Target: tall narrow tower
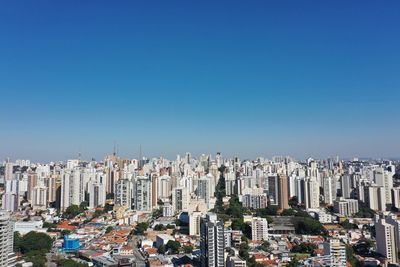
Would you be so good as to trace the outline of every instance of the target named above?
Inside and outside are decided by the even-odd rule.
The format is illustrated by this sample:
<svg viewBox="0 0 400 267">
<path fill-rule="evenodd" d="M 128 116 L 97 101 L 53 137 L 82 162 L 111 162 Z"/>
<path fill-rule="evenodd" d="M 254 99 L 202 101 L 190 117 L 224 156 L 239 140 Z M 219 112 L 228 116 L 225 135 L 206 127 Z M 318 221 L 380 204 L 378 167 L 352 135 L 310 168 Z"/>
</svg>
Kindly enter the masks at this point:
<svg viewBox="0 0 400 267">
<path fill-rule="evenodd" d="M 224 267 L 224 229 L 223 222 L 217 219 L 217 215 L 213 213 L 208 213 L 205 218 L 202 218 L 200 224 L 200 242 L 201 256 L 200 254 L 201 267 Z"/>
</svg>

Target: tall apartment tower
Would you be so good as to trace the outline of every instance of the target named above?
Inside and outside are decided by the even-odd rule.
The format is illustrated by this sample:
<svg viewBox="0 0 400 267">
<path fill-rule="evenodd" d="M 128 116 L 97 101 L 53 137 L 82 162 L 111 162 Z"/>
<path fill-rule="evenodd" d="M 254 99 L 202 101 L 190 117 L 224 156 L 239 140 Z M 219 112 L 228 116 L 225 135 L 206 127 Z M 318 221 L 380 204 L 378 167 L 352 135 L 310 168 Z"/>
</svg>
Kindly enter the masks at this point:
<svg viewBox="0 0 400 267">
<path fill-rule="evenodd" d="M 10 162 L 7 162 L 5 165 L 4 175 L 5 181 L 9 180 L 13 180 L 13 168 L 14 164 Z"/>
<path fill-rule="evenodd" d="M 210 180 L 207 178 L 200 178 L 202 179 L 198 179 L 198 185 L 196 190 L 196 194 L 200 199 L 204 199 L 206 204 L 209 205 L 211 196 L 210 187 Z"/>
<path fill-rule="evenodd" d="M 322 184 L 324 192 L 324 203 L 327 204 L 332 205 L 334 200 L 336 199 L 336 184 L 334 178 L 330 176 L 328 176 L 323 178 L 323 184 Z"/>
<path fill-rule="evenodd" d="M 266 240 L 264 241 L 268 240 L 268 222 L 265 218 L 255 217 L 252 220 L 252 240 L 258 240 L 256 241 Z"/>
<path fill-rule="evenodd" d="M 99 206 L 101 206 L 101 207 L 105 205 L 106 197 L 105 187 L 104 184 L 100 183 L 89 183 L 89 207 L 91 208 L 95 208 Z"/>
<path fill-rule="evenodd" d="M 393 187 L 393 177 L 394 173 L 388 171 L 383 169 L 384 168 L 377 168 L 374 172 L 374 176 L 375 182 L 378 186 L 382 186 L 383 187 L 385 192 L 384 194 L 386 203 L 389 204 L 392 202 L 391 195 L 391 190 Z"/>
<path fill-rule="evenodd" d="M 329 255 L 331 259 L 331 263 L 330 266 L 333 267 L 341 267 L 346 266 L 346 248 L 344 244 L 338 239 L 332 239 L 323 243 L 324 249 L 324 251 L 325 255 Z"/>
<path fill-rule="evenodd" d="M 278 205 L 279 209 L 284 210 L 282 209 L 287 209 L 289 208 L 288 201 L 288 194 L 289 196 L 288 187 L 288 179 L 286 174 L 279 174 L 278 177 L 278 182 L 279 192 L 278 196 L 279 198 Z"/>
<path fill-rule="evenodd" d="M 115 193 L 114 197 L 115 205 L 120 206 L 126 206 L 127 208 L 131 208 L 132 206 L 132 183 L 130 180 L 126 179 L 122 179 L 118 180 L 115 186 Z"/>
<path fill-rule="evenodd" d="M 67 170 L 62 174 L 61 187 L 61 208 L 63 211 L 67 208 L 72 205 L 80 205 L 80 203 L 84 201 L 84 191 L 83 178 L 81 172 L 79 168 L 76 168 L 72 170 Z"/>
<path fill-rule="evenodd" d="M 174 212 L 187 211 L 188 211 L 189 205 L 189 192 L 188 188 L 180 187 L 178 187 L 174 189 L 172 193 L 172 203 L 174 210 Z"/>
<path fill-rule="evenodd" d="M 150 211 L 151 209 L 151 181 L 149 177 L 145 176 L 138 176 L 135 183 L 134 184 L 133 196 L 134 200 L 134 204 L 135 210 L 142 211 Z"/>
<path fill-rule="evenodd" d="M 397 264 L 399 261 L 397 254 L 398 250 L 396 244 L 396 239 L 395 226 L 391 225 L 392 224 L 387 223 L 385 219 L 381 219 L 375 224 L 376 232 L 376 236 L 377 252 L 384 256 L 388 259 L 388 263 Z"/>
<path fill-rule="evenodd" d="M 280 201 L 278 200 L 279 188 L 279 181 L 277 176 L 275 175 L 270 175 L 267 180 L 268 182 L 268 195 L 270 199 L 271 200 L 272 200 L 274 204 L 279 204 L 276 202 Z"/>
<path fill-rule="evenodd" d="M 400 219 L 398 219 L 396 215 L 389 215 L 385 217 L 387 223 L 392 225 L 393 227 L 394 225 L 395 233 L 395 241 L 398 253 L 400 253 Z M 400 262 L 400 259 L 398 259 L 399 260 Z"/>
<path fill-rule="evenodd" d="M 319 208 L 319 200 L 320 190 L 318 181 L 314 178 L 313 177 L 311 178 L 306 179 L 305 186 L 305 204 L 307 209 L 310 209 Z"/>
<path fill-rule="evenodd" d="M 201 267 L 224 267 L 224 227 L 223 222 L 217 219 L 217 215 L 213 213 L 208 213 L 205 217 L 201 219 L 200 226 L 200 245 L 201 253 L 200 257 Z"/>
<path fill-rule="evenodd" d="M 7 211 L 13 212 L 17 210 L 19 205 L 19 180 L 14 179 L 16 180 L 6 180 L 5 183 L 5 192 L 2 197 L 2 209 L 6 210 Z"/>
<path fill-rule="evenodd" d="M 10 266 L 9 264 L 9 260 L 10 256 L 13 252 L 13 223 L 10 219 L 9 213 L 3 210 L 0 210 L 0 266 Z"/>
</svg>

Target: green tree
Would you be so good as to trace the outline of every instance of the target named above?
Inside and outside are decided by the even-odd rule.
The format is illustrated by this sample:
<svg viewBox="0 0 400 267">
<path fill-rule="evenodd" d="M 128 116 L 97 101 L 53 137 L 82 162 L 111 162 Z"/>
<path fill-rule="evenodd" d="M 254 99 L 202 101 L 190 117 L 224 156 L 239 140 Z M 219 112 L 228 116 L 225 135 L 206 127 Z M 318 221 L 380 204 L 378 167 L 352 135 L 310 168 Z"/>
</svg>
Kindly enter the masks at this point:
<svg viewBox="0 0 400 267">
<path fill-rule="evenodd" d="M 56 224 L 47 222 L 44 222 L 43 224 L 43 228 L 56 228 Z"/>
<path fill-rule="evenodd" d="M 293 208 L 296 207 L 298 207 L 298 198 L 297 196 L 293 196 L 293 197 L 289 199 L 289 206 Z"/>
<path fill-rule="evenodd" d="M 310 254 L 318 247 L 314 244 L 310 243 L 301 243 L 301 244 L 294 246 L 291 250 L 291 252 L 296 253 L 306 253 Z"/>
<path fill-rule="evenodd" d="M 249 257 L 249 252 L 248 254 L 249 247 L 247 243 L 246 242 L 242 242 L 239 247 L 239 256 L 243 259 L 247 261 L 248 261 Z"/>
<path fill-rule="evenodd" d="M 19 252 L 21 247 L 22 238 L 19 232 L 17 230 L 15 233 L 14 231 L 13 247 L 14 252 Z"/>
<path fill-rule="evenodd" d="M 108 212 L 113 210 L 114 206 L 114 205 L 107 203 L 104 205 L 104 210 L 103 208 L 104 213 L 108 213 Z"/>
<path fill-rule="evenodd" d="M 166 227 L 162 224 L 158 224 L 154 226 L 154 230 L 157 231 L 162 231 L 166 230 Z"/>
<path fill-rule="evenodd" d="M 310 217 L 293 217 L 292 221 L 294 225 L 296 233 L 299 234 L 303 234 L 322 235 L 327 235 L 326 230 L 325 230 L 320 222 Z"/>
<path fill-rule="evenodd" d="M 175 226 L 170 224 L 167 224 L 166 228 L 169 229 L 175 229 Z"/>
<path fill-rule="evenodd" d="M 284 216 L 294 216 L 296 214 L 295 210 L 291 209 L 286 209 L 282 211 L 281 215 Z"/>
<path fill-rule="evenodd" d="M 166 245 L 166 250 L 171 251 L 173 255 L 178 253 L 181 246 L 181 245 L 178 241 L 170 240 L 169 240 Z"/>
<path fill-rule="evenodd" d="M 183 249 L 186 254 L 189 254 L 193 252 L 193 246 L 189 246 L 191 245 L 187 246 L 183 246 Z"/>
<path fill-rule="evenodd" d="M 71 219 L 75 217 L 76 216 L 81 213 L 81 208 L 80 210 L 79 206 L 75 205 L 72 205 L 70 206 L 65 210 L 64 215 L 67 217 L 65 218 Z"/>
<path fill-rule="evenodd" d="M 278 215 L 278 206 L 276 205 L 270 205 L 263 209 L 259 209 L 255 210 L 256 216 L 266 218 L 268 216 L 274 216 Z"/>
<path fill-rule="evenodd" d="M 296 267 L 301 266 L 301 265 L 297 258 L 295 257 L 285 266 L 288 267 Z"/>
<path fill-rule="evenodd" d="M 51 247 L 52 247 L 53 241 L 47 234 L 43 233 L 37 233 L 33 231 L 31 231 L 22 237 L 19 243 L 20 251 L 24 254 L 28 253 L 32 251 L 42 251 L 46 252 L 50 251 Z"/>
<path fill-rule="evenodd" d="M 260 249 L 267 252 L 270 250 L 270 243 L 267 241 L 263 241 L 262 245 L 261 245 Z"/>
<path fill-rule="evenodd" d="M 163 210 L 161 206 L 160 208 L 153 210 L 152 214 L 152 218 L 155 219 L 160 218 L 158 217 L 162 217 L 163 213 Z"/>
<path fill-rule="evenodd" d="M 302 210 L 298 209 L 296 209 L 296 213 L 294 217 L 292 218 L 292 222 L 295 228 L 296 233 L 299 234 L 303 234 L 322 235 L 326 235 L 327 231 L 325 230 L 320 222 L 312 217 L 306 212 Z"/>
<path fill-rule="evenodd" d="M 88 209 L 88 207 L 89 203 L 86 201 L 84 201 L 80 203 L 79 207 L 81 212 L 82 212 Z"/>
<path fill-rule="evenodd" d="M 45 252 L 43 251 L 37 250 L 33 250 L 28 252 L 24 255 L 24 257 L 25 261 L 30 262 L 32 262 L 33 266 L 34 267 L 44 267 L 46 263 Z"/>
<path fill-rule="evenodd" d="M 96 209 L 93 214 L 93 216 L 92 214 L 93 218 L 97 218 L 101 216 L 103 214 L 103 210 L 99 209 Z"/>
<path fill-rule="evenodd" d="M 239 202 L 239 198 L 236 196 L 232 196 L 229 201 L 229 206 L 226 212 L 229 215 L 233 218 L 239 218 L 243 216 L 244 212 L 244 210 L 241 203 Z"/>
<path fill-rule="evenodd" d="M 236 218 L 232 219 L 232 221 L 231 226 L 232 230 L 241 230 L 242 228 L 243 222 L 243 218 Z"/>
<path fill-rule="evenodd" d="M 70 235 L 71 233 L 71 231 L 66 229 L 63 229 L 61 232 L 61 236 L 64 237 L 66 235 Z"/>
<path fill-rule="evenodd" d="M 227 196 L 226 195 L 225 179 L 224 175 L 225 169 L 226 168 L 223 164 L 219 169 L 220 175 L 220 177 L 217 184 L 215 192 L 216 202 L 214 210 L 216 213 L 220 213 L 224 212 L 223 201 L 223 197 Z"/>
<path fill-rule="evenodd" d="M 158 249 L 158 251 L 159 253 L 164 255 L 166 251 L 166 249 L 164 245 L 161 245 Z"/>
<path fill-rule="evenodd" d="M 339 224 L 343 227 L 343 228 L 348 230 L 357 228 L 357 225 L 350 223 L 348 219 L 345 220 Z"/>
<path fill-rule="evenodd" d="M 351 266 L 354 267 L 362 266 L 362 263 L 359 261 L 357 259 L 354 254 L 354 251 L 351 245 L 346 244 L 346 258 L 349 263 L 350 261 Z"/>
<path fill-rule="evenodd" d="M 149 225 L 147 222 L 143 222 L 139 223 L 136 225 L 135 232 L 138 235 L 143 235 L 144 232 L 148 229 Z"/>
<path fill-rule="evenodd" d="M 108 226 L 106 229 L 105 233 L 110 233 L 113 229 L 113 227 L 112 226 Z"/>
</svg>

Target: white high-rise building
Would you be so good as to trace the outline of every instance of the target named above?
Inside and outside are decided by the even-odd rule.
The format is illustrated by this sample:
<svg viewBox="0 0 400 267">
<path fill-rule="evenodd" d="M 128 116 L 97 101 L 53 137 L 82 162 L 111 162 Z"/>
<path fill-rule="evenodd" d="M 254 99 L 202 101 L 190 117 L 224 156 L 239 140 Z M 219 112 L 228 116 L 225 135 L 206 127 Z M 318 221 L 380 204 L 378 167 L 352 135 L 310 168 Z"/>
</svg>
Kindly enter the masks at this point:
<svg viewBox="0 0 400 267">
<path fill-rule="evenodd" d="M 134 184 L 134 191 L 133 189 L 134 196 L 133 194 L 134 204 L 135 210 L 142 211 L 150 211 L 151 209 L 151 181 L 149 177 L 143 176 L 138 176 L 137 178 L 136 176 L 136 181 Z"/>
<path fill-rule="evenodd" d="M 200 231 L 200 247 L 201 251 L 200 258 L 201 267 L 225 267 L 224 250 L 224 227 L 223 222 L 217 219 L 217 215 L 212 213 L 208 213 L 205 218 L 201 218 Z"/>
<path fill-rule="evenodd" d="M 10 219 L 8 212 L 4 211 L 0 211 L 0 266 L 12 266 L 14 265 L 10 265 L 10 255 L 13 254 L 13 237 L 14 229 L 13 223 Z"/>
<path fill-rule="evenodd" d="M 14 164 L 10 162 L 8 162 L 5 164 L 5 168 L 4 172 L 5 171 L 4 175 L 5 181 L 9 180 L 13 180 L 13 168 Z"/>
<path fill-rule="evenodd" d="M 400 219 L 398 219 L 396 215 L 390 215 L 385 217 L 387 223 L 393 226 L 395 231 L 395 241 L 397 249 L 397 250 L 400 254 Z M 400 259 L 398 259 L 399 260 L 400 262 Z"/>
<path fill-rule="evenodd" d="M 256 240 L 259 241 L 264 240 L 268 240 L 268 221 L 264 218 L 257 217 L 253 217 L 252 220 L 252 240 Z"/>
<path fill-rule="evenodd" d="M 211 196 L 210 185 L 210 180 L 207 178 L 200 178 L 202 179 L 198 179 L 197 184 L 196 194 L 200 199 L 204 199 L 207 205 L 209 205 L 210 200 Z"/>
<path fill-rule="evenodd" d="M 323 178 L 324 203 L 331 205 L 333 204 L 333 202 L 336 198 L 336 185 L 334 179 L 330 176 Z"/>
<path fill-rule="evenodd" d="M 346 266 L 346 248 L 344 244 L 338 239 L 333 238 L 328 241 L 323 243 L 324 249 L 324 254 L 326 255 L 330 255 L 330 266 L 333 267 L 342 267 Z"/>
<path fill-rule="evenodd" d="M 125 206 L 129 208 L 133 207 L 132 206 L 132 196 L 133 186 L 131 181 L 127 179 L 122 179 L 118 180 L 115 186 L 115 193 L 114 197 L 115 201 L 115 205 L 120 206 Z"/>
<path fill-rule="evenodd" d="M 371 209 L 377 211 L 385 211 L 386 209 L 386 200 L 385 191 L 384 187 L 375 185 L 369 185 L 371 186 L 366 186 L 364 189 L 364 198 L 365 202 L 369 207 Z"/>
<path fill-rule="evenodd" d="M 196 236 L 198 236 L 200 233 L 200 224 L 202 213 L 198 211 L 195 211 L 189 214 L 189 235 Z"/>
<path fill-rule="evenodd" d="M 175 212 L 186 211 L 188 211 L 189 207 L 189 205 L 190 197 L 188 188 L 178 187 L 174 189 L 172 193 L 172 204 Z"/>
<path fill-rule="evenodd" d="M 314 178 L 310 178 L 312 179 L 306 179 L 305 186 L 305 205 L 307 209 L 314 209 L 319 208 L 320 205 L 319 200 L 320 190 L 318 181 Z"/>
<path fill-rule="evenodd" d="M 106 197 L 105 185 L 101 183 L 89 183 L 89 208 L 103 207 L 105 205 Z"/>
<path fill-rule="evenodd" d="M 6 210 L 7 211 L 13 212 L 17 210 L 19 205 L 19 180 L 14 179 L 12 180 L 6 180 L 5 183 L 5 192 L 2 197 L 2 209 Z"/>
<path fill-rule="evenodd" d="M 392 189 L 392 204 L 393 204 L 395 208 L 400 209 L 400 187 L 396 187 Z"/>
<path fill-rule="evenodd" d="M 162 175 L 164 176 L 160 176 L 157 181 L 157 194 L 158 194 L 157 198 L 162 200 L 167 199 L 171 196 L 171 177 L 167 175 Z"/>
<path fill-rule="evenodd" d="M 345 198 L 351 198 L 352 188 L 351 179 L 351 175 L 349 174 L 345 174 L 341 177 L 340 182 L 341 180 L 341 189 L 342 197 Z"/>
<path fill-rule="evenodd" d="M 47 194 L 48 190 L 47 187 L 43 186 L 36 186 L 33 190 L 32 204 L 34 209 L 36 209 L 45 210 L 47 207 Z"/>
<path fill-rule="evenodd" d="M 396 237 L 395 226 L 391 225 L 392 224 L 387 223 L 385 219 L 380 219 L 375 225 L 376 232 L 376 236 L 377 252 L 386 257 L 389 263 L 396 264 L 398 263 L 398 257 L 397 255 L 398 251 L 396 243 Z"/>
<path fill-rule="evenodd" d="M 80 205 L 84 200 L 84 193 L 85 193 L 84 189 L 83 178 L 81 172 L 79 168 L 76 168 L 72 170 L 66 170 L 62 173 L 61 188 L 61 209 L 64 210 L 72 205 Z"/>
<path fill-rule="evenodd" d="M 384 168 L 377 168 L 374 172 L 375 183 L 379 186 L 381 186 L 384 188 L 385 194 L 385 200 L 387 204 L 391 203 L 392 202 L 391 195 L 391 191 L 393 187 L 393 177 L 394 173 L 388 171 L 383 169 Z"/>
<path fill-rule="evenodd" d="M 354 199 L 342 199 L 342 198 L 334 201 L 334 211 L 345 217 L 350 216 L 358 212 L 359 210 L 358 204 L 358 200 Z"/>
</svg>

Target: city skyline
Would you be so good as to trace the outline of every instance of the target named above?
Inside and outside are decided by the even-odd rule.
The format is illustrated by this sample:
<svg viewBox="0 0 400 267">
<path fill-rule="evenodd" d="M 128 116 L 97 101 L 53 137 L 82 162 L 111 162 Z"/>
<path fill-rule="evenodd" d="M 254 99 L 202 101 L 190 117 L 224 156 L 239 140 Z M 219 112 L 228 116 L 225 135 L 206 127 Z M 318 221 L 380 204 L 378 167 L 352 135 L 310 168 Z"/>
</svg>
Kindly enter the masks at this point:
<svg viewBox="0 0 400 267">
<path fill-rule="evenodd" d="M 227 155 L 253 159 L 258 156 L 289 155 L 299 158 L 339 156 L 345 157 L 399 158 L 400 128 L 395 122 L 400 113 L 396 101 L 400 95 L 400 79 L 398 72 L 400 59 L 397 11 L 400 7 L 397 1 L 388 1 L 383 5 L 370 1 L 343 3 L 312 2 L 293 3 L 255 2 L 244 5 L 233 2 L 202 3 L 156 2 L 155 6 L 148 3 L 121 3 L 116 6 L 101 0 L 94 3 L 59 3 L 46 2 L 0 3 L 0 48 L 3 52 L 0 64 L 1 119 L 0 142 L 0 158 L 27 158 L 37 161 L 66 160 L 81 152 L 84 157 L 97 159 L 111 152 L 114 140 L 118 142 L 121 156 L 137 156 L 140 143 L 145 155 L 172 158 L 177 154 L 189 151 L 195 154 L 222 152 Z"/>
</svg>

